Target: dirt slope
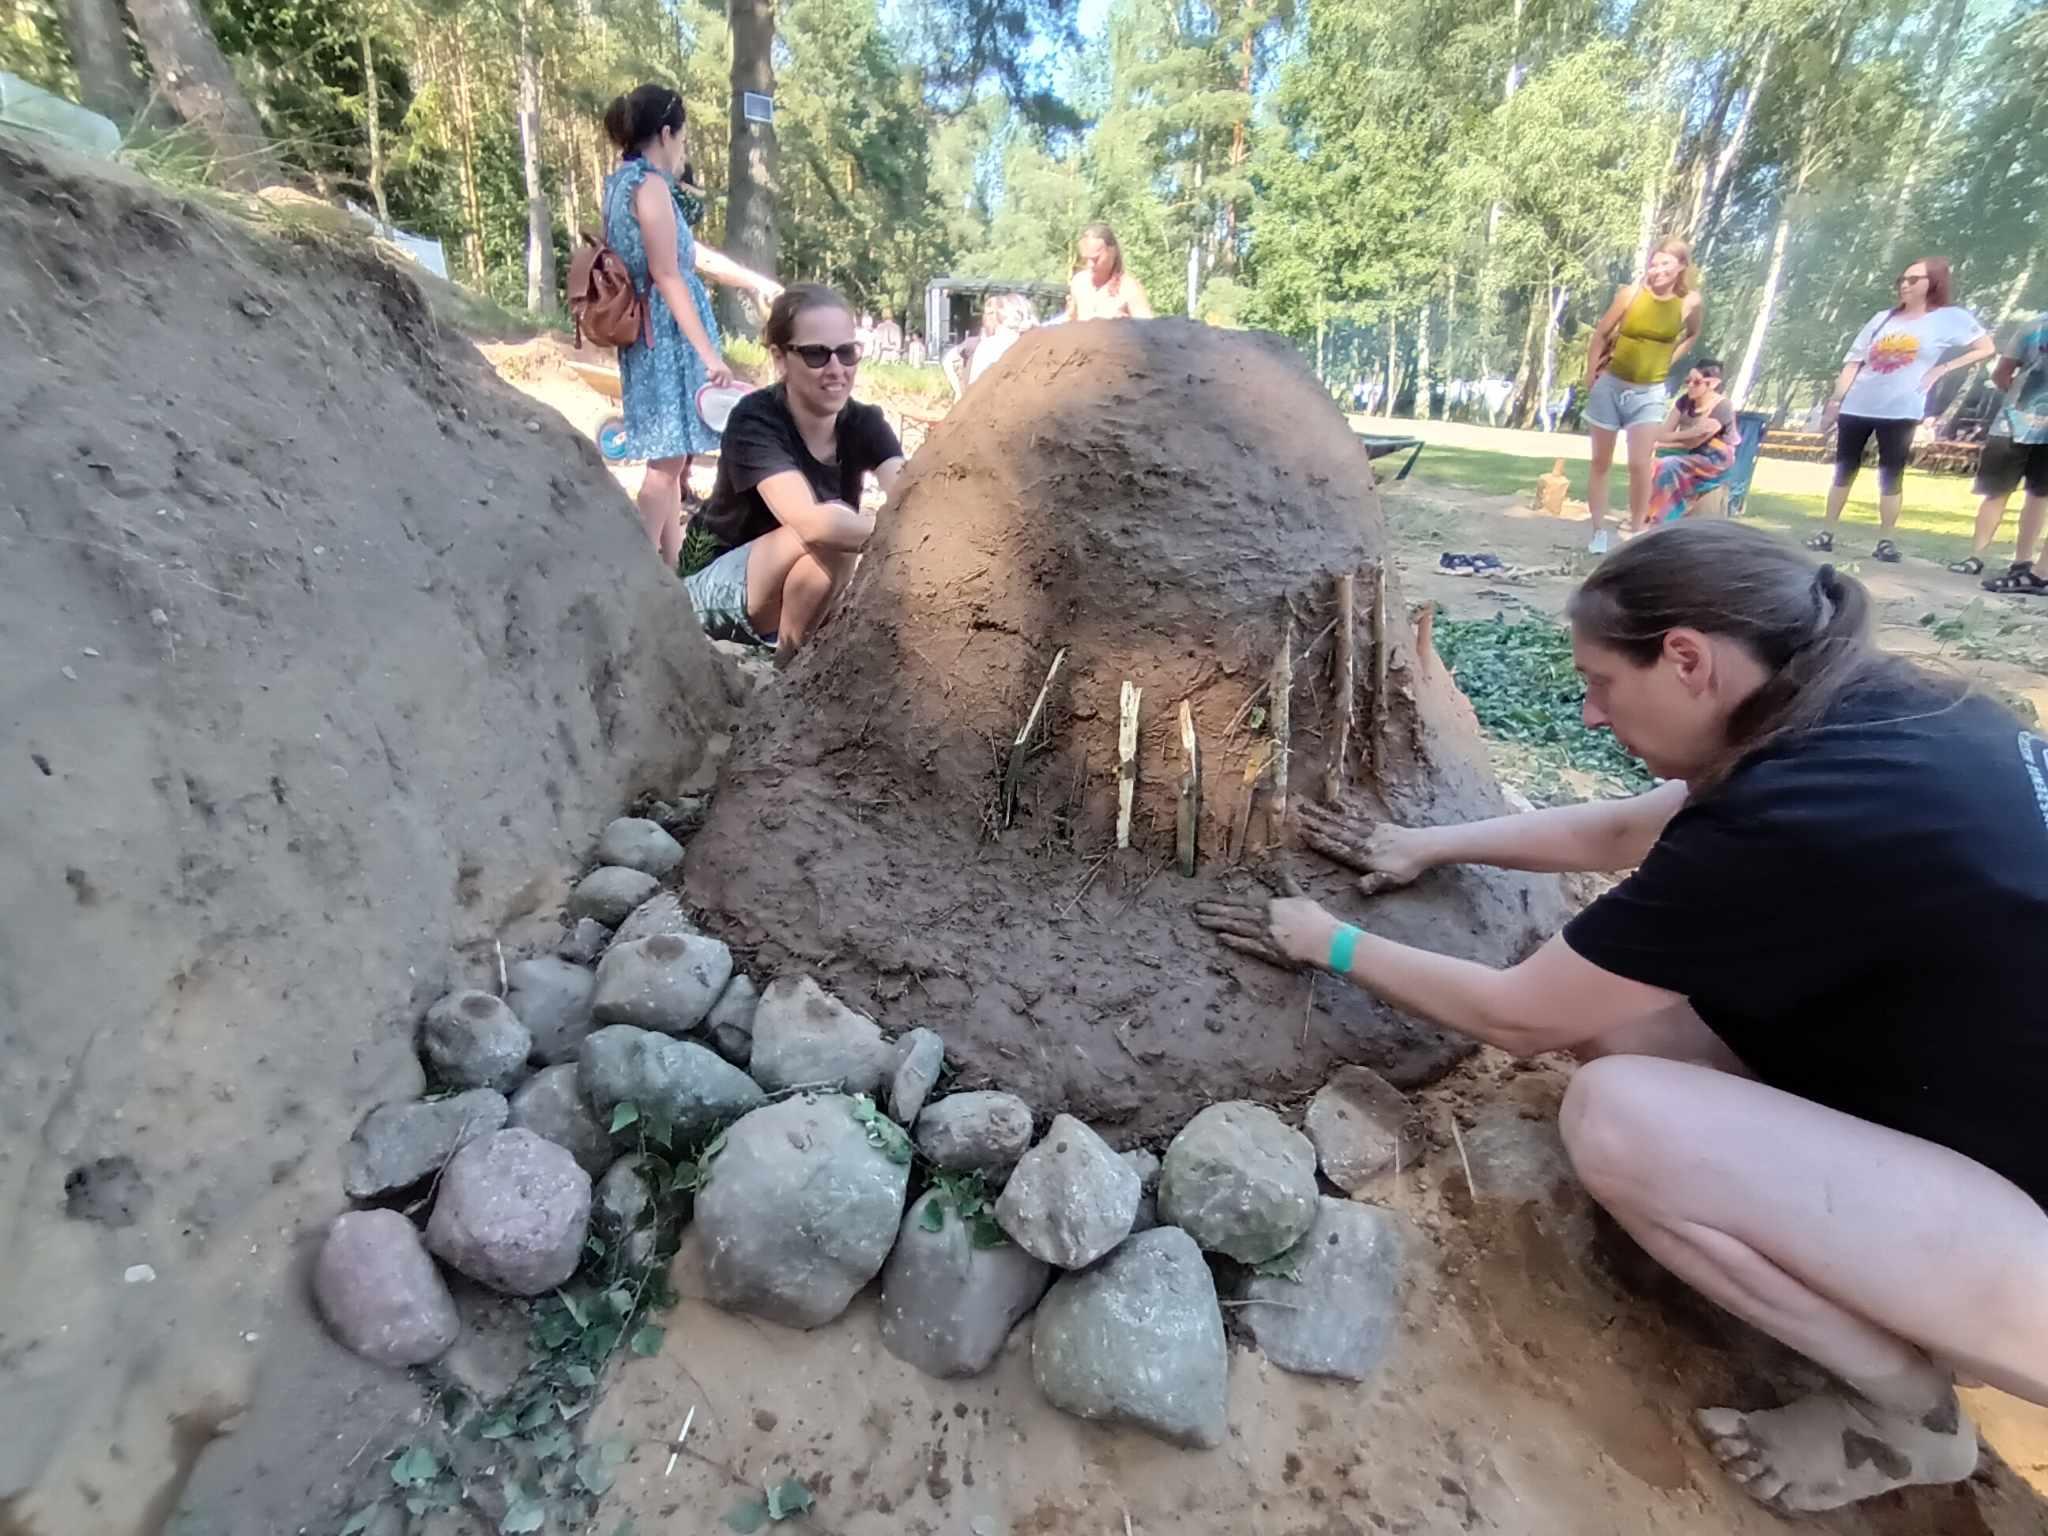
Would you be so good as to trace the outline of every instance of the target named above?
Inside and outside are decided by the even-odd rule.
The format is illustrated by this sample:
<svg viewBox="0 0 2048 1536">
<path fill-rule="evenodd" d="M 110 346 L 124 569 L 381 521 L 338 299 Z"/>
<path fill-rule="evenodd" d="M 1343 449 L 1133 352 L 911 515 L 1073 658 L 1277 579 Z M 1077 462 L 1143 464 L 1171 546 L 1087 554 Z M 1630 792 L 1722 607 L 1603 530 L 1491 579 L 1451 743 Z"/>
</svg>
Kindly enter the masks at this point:
<svg viewBox="0 0 2048 1536">
<path fill-rule="evenodd" d="M 1247 883 L 1224 859 L 1248 760 L 1271 733 L 1264 685 L 1293 615 L 1293 794 L 1316 794 L 1334 741 L 1335 578 L 1388 560 L 1387 538 L 1367 459 L 1296 353 L 1273 338 L 1165 321 L 1074 325 L 1031 333 L 967 396 L 918 453 L 840 614 L 783 688 L 754 704 L 711 821 L 689 849 L 688 889 L 767 972 L 805 967 L 892 1028 L 936 1027 L 964 1072 L 1135 1137 L 1171 1134 L 1204 1101 L 1235 1097 L 1283 1098 L 1319 1085 L 1336 1061 L 1367 1061 L 1405 1086 L 1435 1078 L 1468 1048 L 1364 995 L 1222 956 L 1188 918 L 1189 903 Z M 1463 820 L 1504 810 L 1462 698 L 1414 644 L 1393 582 L 1384 750 L 1366 763 L 1371 669 L 1362 659 L 1349 777 L 1409 820 Z M 1379 931 L 1496 963 L 1516 958 L 1563 920 L 1555 879 L 1459 870 L 1387 899 L 1374 910 Z M 1171 867 L 1183 760 L 1177 712 L 1189 701 L 1203 755 L 1200 868 L 1191 880 Z M 1115 853 L 1119 690 L 1126 680 L 1143 689 L 1132 848 Z M 995 836 L 1009 748 L 1060 650 L 1067 659 L 1047 703 L 1045 741 L 1018 782 L 1014 822 Z M 1369 636 L 1369 577 L 1359 583 L 1357 631 Z M 1303 866 L 1343 906 L 1348 882 Z"/>
<path fill-rule="evenodd" d="M 495 982 L 494 940 L 510 953 L 550 920 L 563 880 L 622 801 L 708 774 L 731 711 L 727 679 L 588 443 L 499 385 L 460 338 L 440 332 L 408 282 L 367 255 L 252 236 L 121 176 L 0 139 L 0 652 L 0 1226 L 0 1531 L 62 1536 L 155 1530 L 184 1497 L 206 1514 L 191 1530 L 292 1531 L 370 1431 L 392 1386 L 323 1343 L 289 1269 L 341 1201 L 338 1152 L 365 1107 L 418 1078 L 405 1042 L 417 1009 L 458 979 Z"/>
</svg>

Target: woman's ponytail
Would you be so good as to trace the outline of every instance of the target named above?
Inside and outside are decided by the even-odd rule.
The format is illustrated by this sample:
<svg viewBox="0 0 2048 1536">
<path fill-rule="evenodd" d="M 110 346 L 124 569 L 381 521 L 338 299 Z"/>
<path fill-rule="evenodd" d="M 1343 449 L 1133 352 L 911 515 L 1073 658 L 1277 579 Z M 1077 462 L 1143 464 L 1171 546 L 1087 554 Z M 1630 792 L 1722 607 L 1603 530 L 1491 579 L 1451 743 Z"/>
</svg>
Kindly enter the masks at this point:
<svg viewBox="0 0 2048 1536">
<path fill-rule="evenodd" d="M 1847 689 L 1886 670 L 1909 676 L 1918 670 L 1877 650 L 1871 636 L 1872 611 L 1867 588 L 1831 565 L 1816 566 L 1786 541 L 1753 527 L 1718 521 L 1684 522 L 1639 538 L 1609 557 L 1571 597 L 1566 614 L 1584 639 L 1618 652 L 1640 667 L 1656 661 L 1669 631 L 1683 628 L 1739 642 L 1770 674 L 1764 685 L 1738 706 L 1729 719 L 1727 752 L 1701 784 L 1715 782 L 1744 755 L 1780 736 L 1817 725 Z"/>
<path fill-rule="evenodd" d="M 685 127 L 686 117 L 682 96 L 671 87 L 648 82 L 614 99 L 605 111 L 603 125 L 608 138 L 629 158 L 637 154 L 665 128 L 678 133 Z"/>
</svg>

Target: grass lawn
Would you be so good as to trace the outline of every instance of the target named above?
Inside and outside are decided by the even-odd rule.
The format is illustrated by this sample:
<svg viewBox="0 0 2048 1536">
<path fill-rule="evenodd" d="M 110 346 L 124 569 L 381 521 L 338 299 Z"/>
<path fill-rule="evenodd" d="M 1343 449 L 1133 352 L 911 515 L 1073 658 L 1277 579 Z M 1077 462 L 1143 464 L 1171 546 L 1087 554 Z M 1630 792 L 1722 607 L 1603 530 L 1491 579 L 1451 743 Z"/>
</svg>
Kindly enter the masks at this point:
<svg viewBox="0 0 2048 1536">
<path fill-rule="evenodd" d="M 1968 554 L 1977 505 L 1969 477 L 1908 470 L 1899 539 L 1909 553 L 1945 562 Z M 1410 478 L 1422 484 L 1500 495 L 1529 496 L 1537 477 L 1550 471 L 1552 459 L 1432 444 L 1425 448 Z M 1751 491 L 1743 519 L 1803 539 L 1820 526 L 1825 504 L 1821 496 Z M 1877 535 L 1875 470 L 1865 469 L 1853 491 L 1837 542 L 1838 551 L 1852 557 L 1866 556 Z M 1588 464 L 1566 461 L 1570 497 L 1584 500 Z M 1626 514 L 1626 485 L 1623 467 L 1617 463 L 1610 482 L 1610 507 Z M 2007 560 L 2019 501 L 2016 497 L 2002 533 Z"/>
</svg>

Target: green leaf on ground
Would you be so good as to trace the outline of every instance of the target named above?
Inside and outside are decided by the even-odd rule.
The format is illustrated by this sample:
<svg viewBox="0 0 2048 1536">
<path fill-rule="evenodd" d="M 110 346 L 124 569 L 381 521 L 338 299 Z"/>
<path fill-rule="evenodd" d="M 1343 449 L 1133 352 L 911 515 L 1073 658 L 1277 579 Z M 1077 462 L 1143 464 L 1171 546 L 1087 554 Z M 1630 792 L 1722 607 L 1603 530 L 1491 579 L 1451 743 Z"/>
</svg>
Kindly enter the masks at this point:
<svg viewBox="0 0 2048 1536">
<path fill-rule="evenodd" d="M 575 1463 L 575 1474 L 578 1482 L 584 1490 L 594 1496 L 600 1497 L 609 1492 L 616 1480 L 616 1473 L 595 1450 L 586 1449 Z"/>
<path fill-rule="evenodd" d="M 640 1111 L 633 1101 L 622 1101 L 615 1106 L 610 1123 L 610 1131 L 615 1134 L 630 1127 L 640 1119 Z"/>
<path fill-rule="evenodd" d="M 666 1331 L 659 1325 L 647 1324 L 635 1331 L 629 1342 L 629 1348 L 633 1354 L 646 1357 L 659 1353 Z"/>
<path fill-rule="evenodd" d="M 815 1500 L 801 1479 L 791 1476 L 768 1490 L 766 1508 L 770 1520 L 778 1522 L 791 1518 L 811 1508 Z"/>
<path fill-rule="evenodd" d="M 373 1503 L 361 1507 L 354 1511 L 338 1532 L 338 1536 L 355 1536 L 367 1529 L 370 1522 L 376 1515 L 380 1506 Z"/>
<path fill-rule="evenodd" d="M 390 1475 L 393 1483 L 400 1488 L 413 1488 L 430 1483 L 441 1473 L 438 1460 L 430 1449 L 422 1445 L 415 1445 L 406 1450 L 393 1464 Z"/>
<path fill-rule="evenodd" d="M 765 1501 L 758 1499 L 748 1499 L 734 1505 L 723 1517 L 723 1523 L 731 1530 L 742 1536 L 750 1536 L 761 1529 L 768 1519 L 768 1510 Z"/>
<path fill-rule="evenodd" d="M 911 1142 L 903 1129 L 881 1112 L 867 1094 L 854 1095 L 852 1114 L 863 1126 L 869 1143 L 881 1151 L 892 1162 L 908 1166 L 912 1160 Z"/>
<path fill-rule="evenodd" d="M 479 1430 L 479 1434 L 482 1439 L 492 1441 L 507 1439 L 516 1434 L 519 1425 L 513 1414 L 501 1412 L 484 1421 Z"/>
<path fill-rule="evenodd" d="M 943 1230 L 945 1223 L 945 1204 L 942 1198 L 932 1200 L 925 1205 L 919 1224 L 924 1231 L 936 1233 Z"/>
</svg>

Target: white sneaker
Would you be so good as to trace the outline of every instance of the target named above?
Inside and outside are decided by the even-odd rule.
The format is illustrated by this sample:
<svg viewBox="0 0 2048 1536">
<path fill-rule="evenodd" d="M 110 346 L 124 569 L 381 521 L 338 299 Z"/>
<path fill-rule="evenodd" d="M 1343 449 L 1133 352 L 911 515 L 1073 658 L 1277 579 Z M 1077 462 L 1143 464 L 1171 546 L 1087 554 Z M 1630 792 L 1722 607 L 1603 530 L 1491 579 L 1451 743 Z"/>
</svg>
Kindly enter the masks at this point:
<svg viewBox="0 0 2048 1536">
<path fill-rule="evenodd" d="M 1609 530 L 1603 526 L 1591 538 L 1587 547 L 1589 553 L 1602 556 L 1609 552 L 1610 544 Z"/>
</svg>

